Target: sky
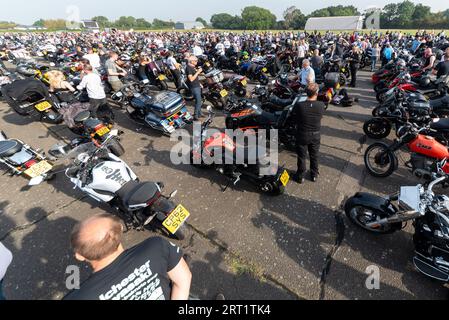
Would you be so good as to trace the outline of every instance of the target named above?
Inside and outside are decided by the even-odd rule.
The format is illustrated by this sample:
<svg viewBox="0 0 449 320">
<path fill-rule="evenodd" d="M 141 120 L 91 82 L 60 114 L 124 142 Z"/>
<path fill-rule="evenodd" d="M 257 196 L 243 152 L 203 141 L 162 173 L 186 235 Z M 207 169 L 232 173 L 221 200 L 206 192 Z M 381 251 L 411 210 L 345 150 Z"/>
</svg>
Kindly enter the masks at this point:
<svg viewBox="0 0 449 320">
<path fill-rule="evenodd" d="M 88 19 L 95 16 L 102 15 L 114 20 L 123 15 L 146 19 L 151 22 L 154 18 L 177 21 L 193 21 L 198 17 L 202 17 L 208 21 L 213 14 L 225 12 L 235 15 L 239 15 L 244 7 L 250 5 L 255 5 L 269 9 L 281 20 L 283 11 L 290 6 L 297 6 L 303 13 L 307 14 L 317 9 L 333 5 L 355 5 L 362 13 L 365 8 L 374 6 L 382 7 L 392 1 L 384 0 L 346 0 L 342 1 L 318 0 L 311 1 L 303 0 L 204 0 L 95 0 L 17 0 L 0 0 L 0 21 L 12 21 L 22 24 L 31 24 L 39 19 L 63 18 L 69 20 L 70 14 L 66 11 L 76 12 L 71 5 L 79 9 L 81 19 Z M 449 2 L 442 0 L 420 0 L 415 2 L 430 6 L 434 12 L 449 9 Z M 397 3 L 403 0 L 392 0 Z"/>
</svg>

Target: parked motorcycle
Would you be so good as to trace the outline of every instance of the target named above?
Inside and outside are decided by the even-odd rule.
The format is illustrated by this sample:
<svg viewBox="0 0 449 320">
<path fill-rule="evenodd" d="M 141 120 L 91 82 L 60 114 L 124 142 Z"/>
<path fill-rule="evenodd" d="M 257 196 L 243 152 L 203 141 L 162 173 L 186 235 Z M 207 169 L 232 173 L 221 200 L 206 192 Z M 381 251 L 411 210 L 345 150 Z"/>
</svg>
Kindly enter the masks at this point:
<svg viewBox="0 0 449 320">
<path fill-rule="evenodd" d="M 168 236 L 183 240 L 186 233 L 185 222 L 191 214 L 181 205 L 176 206 L 171 199 L 175 196 L 176 192 L 167 197 L 161 194 L 164 187 L 162 183 L 148 182 L 140 182 L 137 176 L 125 162 L 109 152 L 107 145 L 109 140 L 107 140 L 99 147 L 92 144 L 84 144 L 74 149 L 64 160 L 70 167 L 64 172 L 74 185 L 90 197 L 101 203 L 106 203 L 116 210 L 129 228 L 134 228 L 141 230 L 148 226 L 152 226 L 161 230 Z"/>
<path fill-rule="evenodd" d="M 126 85 L 119 91 L 112 95 L 112 99 L 124 107 L 131 118 L 137 122 L 169 135 L 177 129 L 182 128 L 187 124 L 191 122 L 193 118 L 187 110 L 185 102 L 180 95 L 174 92 L 168 91 L 161 92 L 153 95 L 145 86 L 145 80 L 142 84 L 136 83 L 130 83 Z"/>
<path fill-rule="evenodd" d="M 441 168 L 447 167 L 446 160 L 438 164 L 438 175 L 432 174 L 432 181 L 427 187 L 420 185 L 412 187 L 401 187 L 400 193 L 385 198 L 366 193 L 358 193 L 347 201 L 345 205 L 345 213 L 352 223 L 368 232 L 379 234 L 388 234 L 402 230 L 404 223 L 412 220 L 415 231 L 413 238 L 415 249 L 414 264 L 417 270 L 431 278 L 445 282 L 449 282 L 449 198 L 445 195 L 438 195 L 433 192 L 433 188 L 439 184 L 447 182 L 448 177 Z"/>
<path fill-rule="evenodd" d="M 263 173 L 262 170 L 270 170 L 269 164 L 263 164 L 258 161 L 257 156 L 257 146 L 239 146 L 225 133 L 216 133 L 212 135 L 208 135 L 208 129 L 213 120 L 215 115 L 210 106 L 208 108 L 209 114 L 208 118 L 202 123 L 201 130 L 201 137 L 194 144 L 191 153 L 191 163 L 199 168 L 212 167 L 218 170 L 222 174 L 226 175 L 229 179 L 229 183 L 225 190 L 231 184 L 235 185 L 243 178 L 244 178 L 256 185 L 262 192 L 273 195 L 279 195 L 283 193 L 290 179 L 288 172 L 282 168 L 277 168 L 269 175 Z M 240 150 L 245 159 L 242 164 L 235 162 L 239 157 Z M 215 155 L 222 155 L 218 164 L 213 161 Z M 257 158 L 252 159 L 253 156 Z"/>
<path fill-rule="evenodd" d="M 410 160 L 406 164 L 413 174 L 419 178 L 429 180 L 435 170 L 435 166 L 436 162 L 449 157 L 448 147 L 439 142 L 434 138 L 423 134 L 429 128 L 419 128 L 415 125 L 408 123 L 398 130 L 398 138 L 390 145 L 378 142 L 373 144 L 367 148 L 364 158 L 365 164 L 369 174 L 375 177 L 384 178 L 389 176 L 397 170 L 399 165 L 397 153 L 404 145 L 411 154 Z M 449 173 L 449 163 L 443 169 L 445 173 Z"/>
<path fill-rule="evenodd" d="M 52 179 L 54 176 L 52 172 L 53 166 L 52 162 L 40 151 L 33 148 L 21 140 L 15 139 L 9 139 L 2 130 L 0 133 L 0 162 L 7 170 L 12 175 L 22 175 L 29 179 L 30 179 L 30 185 L 34 184 L 33 179 L 42 179 L 42 181 Z"/>
</svg>

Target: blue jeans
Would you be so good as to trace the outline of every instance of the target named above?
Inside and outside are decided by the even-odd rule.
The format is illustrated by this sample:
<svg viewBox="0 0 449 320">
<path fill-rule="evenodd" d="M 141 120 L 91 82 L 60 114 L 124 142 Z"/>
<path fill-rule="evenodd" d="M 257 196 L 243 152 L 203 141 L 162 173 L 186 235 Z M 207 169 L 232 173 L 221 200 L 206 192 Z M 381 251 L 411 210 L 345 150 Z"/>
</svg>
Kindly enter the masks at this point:
<svg viewBox="0 0 449 320">
<path fill-rule="evenodd" d="M 201 87 L 194 87 L 196 88 L 192 88 L 191 91 L 194 97 L 195 101 L 195 105 L 194 116 L 195 118 L 199 118 L 202 114 L 201 110 L 202 108 L 202 91 Z"/>
<path fill-rule="evenodd" d="M 3 294 L 3 290 L 2 288 L 3 284 L 3 280 L 1 280 L 0 283 L 0 301 L 2 300 L 6 300 L 6 299 Z"/>
<path fill-rule="evenodd" d="M 374 71 L 376 68 L 377 61 L 377 57 L 376 56 L 372 56 L 371 61 L 371 71 Z"/>
</svg>

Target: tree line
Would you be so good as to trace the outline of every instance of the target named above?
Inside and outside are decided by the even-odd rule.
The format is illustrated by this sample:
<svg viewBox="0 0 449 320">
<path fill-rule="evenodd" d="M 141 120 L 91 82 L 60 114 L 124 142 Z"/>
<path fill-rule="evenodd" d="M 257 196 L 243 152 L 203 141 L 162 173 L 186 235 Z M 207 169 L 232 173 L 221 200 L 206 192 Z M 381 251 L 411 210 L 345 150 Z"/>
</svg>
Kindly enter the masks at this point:
<svg viewBox="0 0 449 320">
<path fill-rule="evenodd" d="M 205 27 L 217 29 L 236 30 L 300 30 L 304 29 L 307 19 L 313 17 L 352 16 L 361 14 L 355 6 L 336 5 L 318 9 L 306 16 L 298 7 L 292 6 L 284 11 L 282 20 L 278 20 L 276 16 L 270 10 L 255 6 L 244 7 L 240 15 L 231 15 L 227 13 L 219 13 L 212 15 L 209 23 L 204 19 L 199 17 L 195 20 L 202 23 Z M 381 29 L 444 29 L 449 27 L 449 9 L 438 12 L 432 12 L 430 7 L 422 4 L 415 4 L 408 0 L 397 3 L 387 4 L 381 11 Z M 113 22 L 104 16 L 96 16 L 91 19 L 97 21 L 101 28 L 112 28 L 141 30 L 148 29 L 171 29 L 175 27 L 175 22 L 156 19 L 150 22 L 143 18 L 137 18 L 130 16 L 122 16 Z M 51 30 L 66 29 L 66 21 L 62 19 L 45 20 L 41 18 L 32 25 L 39 27 L 44 27 Z M 15 22 L 0 22 L 0 29 L 9 29 L 15 26 Z"/>
</svg>

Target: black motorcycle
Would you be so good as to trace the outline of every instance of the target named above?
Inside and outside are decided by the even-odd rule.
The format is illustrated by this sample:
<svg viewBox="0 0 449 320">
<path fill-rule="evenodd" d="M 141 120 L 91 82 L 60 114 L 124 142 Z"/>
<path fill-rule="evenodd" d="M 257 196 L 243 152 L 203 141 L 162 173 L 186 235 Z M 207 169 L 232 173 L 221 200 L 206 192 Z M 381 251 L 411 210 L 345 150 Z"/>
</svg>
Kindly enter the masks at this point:
<svg viewBox="0 0 449 320">
<path fill-rule="evenodd" d="M 192 150 L 190 156 L 191 164 L 200 168 L 214 168 L 228 178 L 228 184 L 223 191 L 225 191 L 231 184 L 236 185 L 243 178 L 256 185 L 258 189 L 265 193 L 272 195 L 279 195 L 283 193 L 290 179 L 288 172 L 284 169 L 270 163 L 268 156 L 261 150 L 259 145 L 249 145 L 245 140 L 244 135 L 241 135 L 243 144 L 235 143 L 241 140 L 237 137 L 231 137 L 227 133 L 219 132 L 209 134 L 208 129 L 213 120 L 215 115 L 209 105 L 208 109 L 209 115 L 205 122 L 202 123 L 200 137 L 194 138 Z"/>
<path fill-rule="evenodd" d="M 445 166 L 446 160 L 438 164 L 439 177 L 434 173 L 433 180 L 426 188 L 420 185 L 413 187 L 401 187 L 400 193 L 385 198 L 366 193 L 358 193 L 347 201 L 345 205 L 345 211 L 348 218 L 357 226 L 369 232 L 380 234 L 388 234 L 402 230 L 405 222 L 412 221 L 415 231 L 413 238 L 415 248 L 415 256 L 413 260 L 415 267 L 422 273 L 432 278 L 445 282 L 449 282 L 449 196 L 433 194 L 433 188 L 437 185 L 445 182 L 449 179 L 444 173 L 441 168 Z"/>
</svg>

